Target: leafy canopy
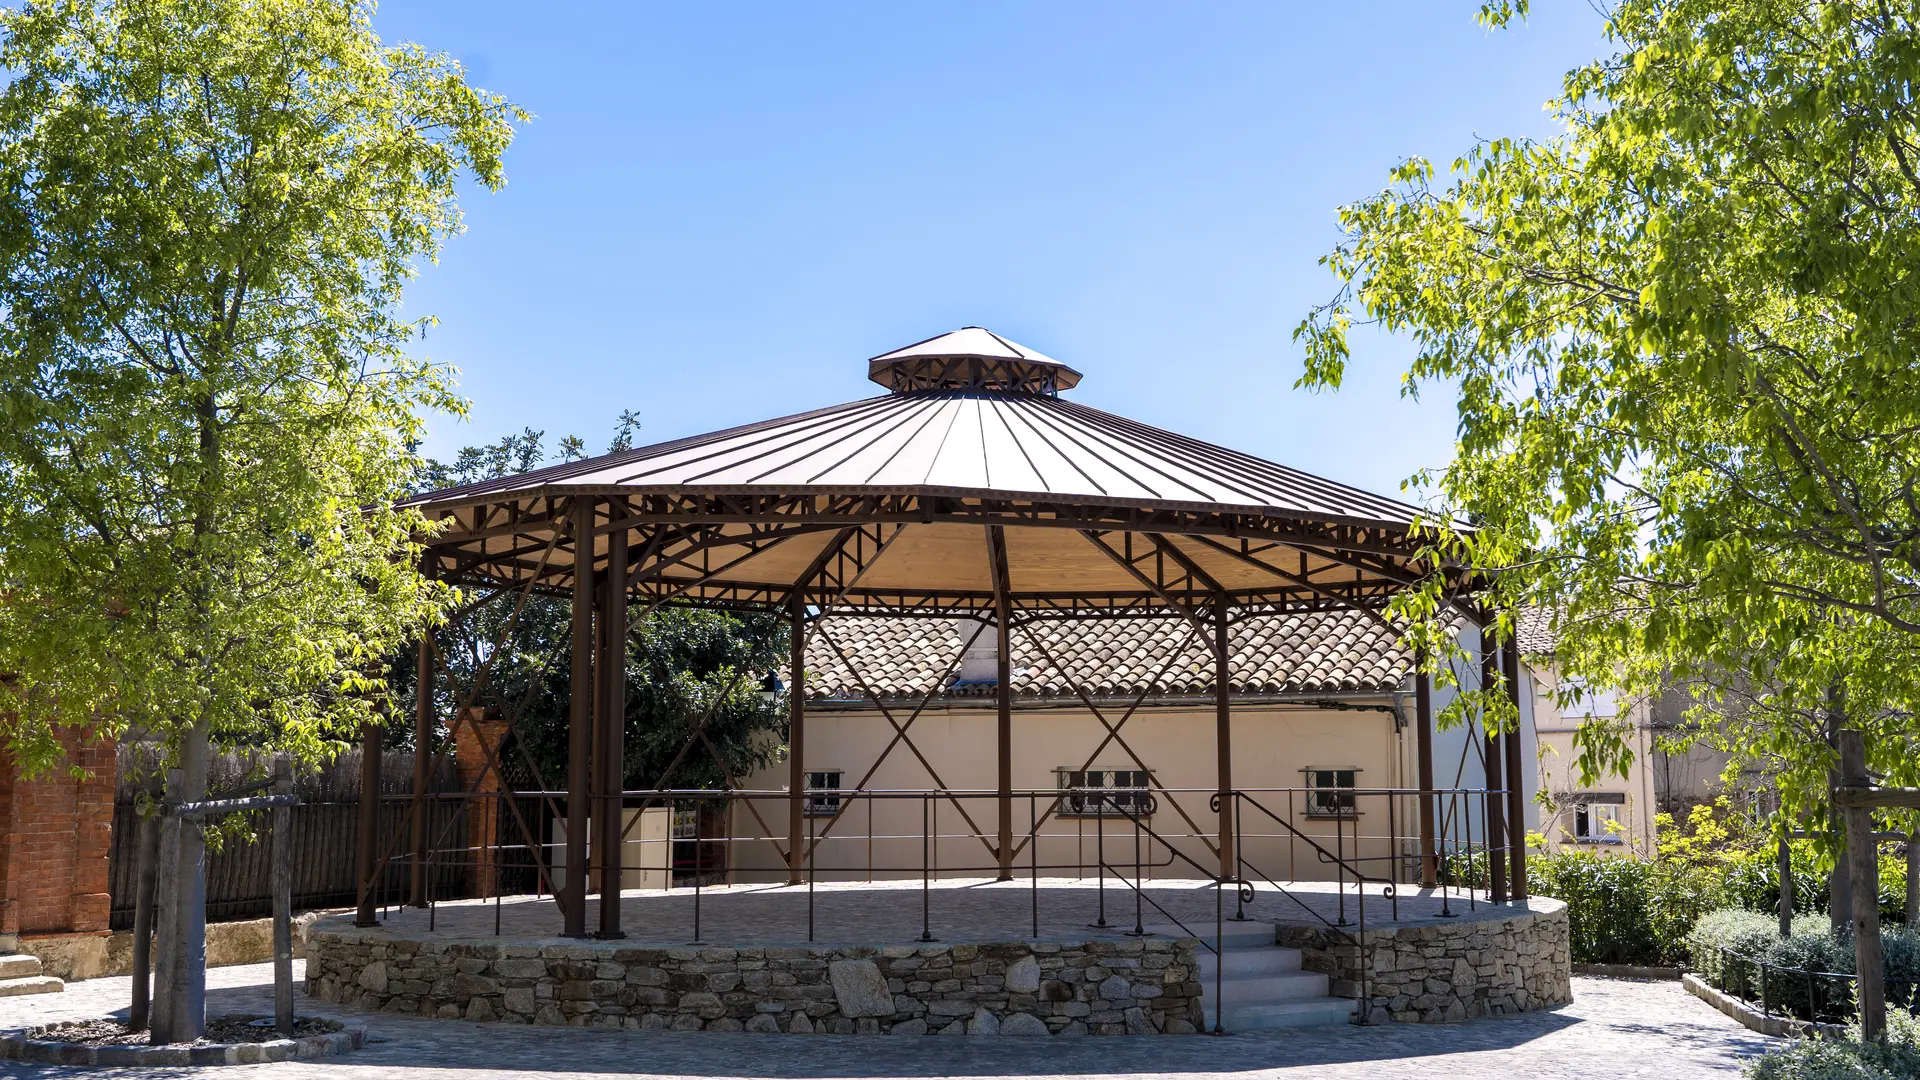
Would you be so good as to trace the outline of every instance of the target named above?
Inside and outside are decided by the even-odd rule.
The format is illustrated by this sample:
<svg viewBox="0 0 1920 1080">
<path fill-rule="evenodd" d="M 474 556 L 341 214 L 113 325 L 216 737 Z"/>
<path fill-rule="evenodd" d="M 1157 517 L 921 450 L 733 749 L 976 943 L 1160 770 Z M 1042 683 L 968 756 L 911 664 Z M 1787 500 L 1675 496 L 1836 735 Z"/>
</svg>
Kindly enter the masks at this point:
<svg viewBox="0 0 1920 1080">
<path fill-rule="evenodd" d="M 448 372 L 406 352 L 420 324 L 397 315 L 403 284 L 462 225 L 455 189 L 464 176 L 497 190 L 518 108 L 466 83 L 456 62 L 415 45 L 383 46 L 371 28 L 372 3 L 343 0 L 58 0 L 0 11 L 0 192 L 0 670 L 10 675 L 0 737 L 32 769 L 54 763 L 60 726 L 149 729 L 175 746 L 182 735 L 312 754 L 367 715 L 383 658 L 434 615 L 444 595 L 414 572 L 417 516 L 389 508 L 410 477 L 422 410 L 460 410 Z"/>
<path fill-rule="evenodd" d="M 1898 783 L 1920 780 L 1911 710 L 1920 690 L 1920 365 L 1920 121 L 1912 88 L 1920 81 L 1920 32 L 1912 7 L 1855 0 L 1619 0 L 1606 16 L 1614 53 L 1570 72 L 1550 108 L 1564 129 L 1545 141 L 1497 139 L 1472 147 L 1442 175 L 1423 158 L 1400 165 L 1386 190 L 1340 210 L 1345 238 L 1324 261 L 1340 281 L 1337 297 L 1302 321 L 1307 387 L 1337 388 L 1351 356 L 1347 334 L 1357 319 L 1411 339 L 1416 348 L 1404 392 L 1445 383 L 1459 392 L 1457 459 L 1429 481 L 1441 506 L 1482 526 L 1469 536 L 1439 532 L 1440 548 L 1499 574 L 1499 606 L 1543 605 L 1556 621 L 1559 663 L 1572 674 L 1650 695 L 1664 679 L 1693 682 L 1721 719 L 1714 739 L 1776 774 L 1791 811 L 1819 802 L 1831 756 L 1820 735 L 1829 713 L 1867 730 L 1871 763 Z M 1589 777 L 1628 760 L 1617 730 L 1597 725 L 1582 732 L 1580 766 Z M 1495 27 L 1526 11 L 1522 0 L 1483 9 Z M 1411 616 L 1431 616 L 1439 599 L 1431 593 L 1404 604 Z"/>
<path fill-rule="evenodd" d="M 623 776 L 627 787 L 723 788 L 778 760 L 785 749 L 786 704 L 761 699 L 762 678 L 782 665 L 789 645 L 785 621 L 771 616 L 667 607 L 646 614 L 636 607 L 627 636 L 627 681 Z M 461 707 L 484 707 L 514 721 L 514 730 L 538 774 L 519 777 L 531 786 L 566 784 L 572 674 L 570 665 L 571 611 L 569 599 L 508 589 L 450 621 L 434 634 L 441 657 L 434 670 L 434 716 L 449 720 Z M 528 429 L 487 445 L 462 448 L 450 463 L 426 460 L 418 478 L 423 490 L 502 477 L 536 468 L 548 455 L 544 432 Z M 417 675 L 416 651 L 409 649 L 393 656 L 388 674 L 393 698 L 403 704 L 388 726 L 397 744 L 410 745 Z M 607 452 L 630 449 L 641 420 L 631 411 L 622 411 Z M 561 461 L 584 456 L 584 440 L 571 435 L 557 441 Z M 703 722 L 704 741 L 689 753 L 681 753 L 696 724 Z M 502 758 L 511 774 L 522 768 L 524 760 L 516 749 Z M 444 742 L 451 734 L 444 724 L 435 733 Z"/>
</svg>

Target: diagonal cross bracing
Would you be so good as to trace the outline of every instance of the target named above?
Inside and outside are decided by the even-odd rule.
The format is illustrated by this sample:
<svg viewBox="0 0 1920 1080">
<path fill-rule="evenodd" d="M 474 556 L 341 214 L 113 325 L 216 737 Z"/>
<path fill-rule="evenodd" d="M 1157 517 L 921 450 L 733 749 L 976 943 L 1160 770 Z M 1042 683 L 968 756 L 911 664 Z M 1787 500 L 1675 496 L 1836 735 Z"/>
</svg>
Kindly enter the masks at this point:
<svg viewBox="0 0 1920 1080">
<path fill-rule="evenodd" d="M 940 792 L 951 802 L 973 832 L 993 857 L 998 858 L 998 852 L 994 845 L 986 839 L 979 826 L 958 798 L 950 794 L 950 788 L 931 763 L 907 734 L 905 726 L 899 723 L 850 659 L 822 624 L 819 630 L 821 637 L 834 651 L 859 684 L 863 694 L 895 730 L 896 735 L 862 781 L 861 788 L 896 745 L 903 742 L 919 761 Z M 913 717 L 917 718 L 921 710 L 917 708 Z"/>
<path fill-rule="evenodd" d="M 931 701 L 944 687 L 966 653 L 986 627 L 982 622 L 938 678 L 934 680 L 904 724 L 897 724 L 894 736 L 851 791 L 858 792 L 865 791 L 870 780 L 898 743 L 904 738 L 906 729 L 911 727 Z M 843 802 L 820 831 L 817 839 L 823 839 L 850 806 L 850 802 Z"/>
<path fill-rule="evenodd" d="M 1051 666 L 1058 671 L 1076 696 L 1108 733 L 1089 756 L 1080 771 L 1087 771 L 1109 744 L 1117 742 L 1140 769 L 1147 774 L 1150 785 L 1165 795 L 1168 802 L 1213 854 L 1218 854 L 1217 848 L 1138 754 L 1120 734 L 1120 730 L 1132 717 L 1154 685 L 1183 653 L 1199 632 L 1191 626 L 1188 633 L 1168 655 L 1151 678 L 1144 680 L 1141 690 L 1117 723 L 1110 723 L 1101 709 L 1094 703 L 1081 686 L 1054 657 L 1028 625 L 1032 620 L 1022 620 L 1017 625 Z M 1038 832 L 1038 828 L 1057 814 L 1063 804 L 1058 799 L 1030 828 L 1030 836 L 1015 847 L 1016 856 Z"/>
</svg>

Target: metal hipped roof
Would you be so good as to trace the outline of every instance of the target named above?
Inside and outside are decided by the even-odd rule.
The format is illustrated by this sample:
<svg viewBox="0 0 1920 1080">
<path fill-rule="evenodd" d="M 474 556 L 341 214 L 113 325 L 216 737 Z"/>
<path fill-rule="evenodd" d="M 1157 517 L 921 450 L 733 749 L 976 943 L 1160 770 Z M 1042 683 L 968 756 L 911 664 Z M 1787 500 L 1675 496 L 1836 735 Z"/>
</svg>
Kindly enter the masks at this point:
<svg viewBox="0 0 1920 1080">
<path fill-rule="evenodd" d="M 428 542 L 434 571 L 459 582 L 570 587 L 578 544 L 574 514 L 591 513 L 591 558 L 603 570 L 614 533 L 626 534 L 631 589 L 653 601 L 767 609 L 800 602 L 821 610 L 983 611 L 1006 599 L 1018 610 L 1061 613 L 1096 609 L 1138 614 L 1225 604 L 1250 610 L 1310 611 L 1357 605 L 1376 609 L 1430 572 L 1443 573 L 1450 594 L 1469 587 L 1468 571 L 1436 559 L 1414 526 L 1422 511 L 1402 502 L 1063 399 L 1057 393 L 1080 379 L 1073 369 L 984 330 L 967 328 L 876 357 L 868 368 L 891 394 L 425 494 L 411 502 L 442 526 Z"/>
<path fill-rule="evenodd" d="M 421 505 L 444 506 L 558 486 L 645 491 L 811 492 L 918 491 L 957 495 L 1033 496 L 1103 504 L 1242 510 L 1408 527 L 1420 513 L 1415 506 L 1049 395 L 961 388 L 891 394 L 741 427 L 558 465 L 507 478 L 434 492 L 415 500 Z"/>
</svg>

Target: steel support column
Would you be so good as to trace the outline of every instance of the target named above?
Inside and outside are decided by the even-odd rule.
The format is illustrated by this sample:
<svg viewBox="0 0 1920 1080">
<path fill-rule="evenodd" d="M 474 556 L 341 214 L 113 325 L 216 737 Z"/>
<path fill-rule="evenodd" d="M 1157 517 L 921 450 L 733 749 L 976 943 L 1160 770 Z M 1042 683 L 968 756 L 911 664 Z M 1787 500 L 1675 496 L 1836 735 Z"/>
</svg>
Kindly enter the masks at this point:
<svg viewBox="0 0 1920 1080">
<path fill-rule="evenodd" d="M 788 690 L 789 722 L 789 818 L 788 855 L 789 885 L 801 884 L 805 861 L 804 828 L 806 773 L 804 765 L 805 703 L 805 604 L 797 588 L 789 609 L 790 635 L 790 674 Z"/>
<path fill-rule="evenodd" d="M 591 741 L 593 714 L 594 633 L 593 628 L 594 549 L 593 544 L 594 508 L 591 500 L 581 496 L 574 501 L 571 517 L 574 557 L 571 617 L 571 675 L 569 710 L 568 755 L 563 920 L 565 937 L 581 938 L 587 937 L 585 905 L 588 887 L 587 844 L 590 795 Z"/>
<path fill-rule="evenodd" d="M 1481 731 L 1484 738 L 1483 768 L 1486 797 L 1484 829 L 1489 879 L 1489 900 L 1503 903 L 1507 897 L 1507 854 L 1504 849 L 1507 843 L 1505 803 L 1504 794 L 1495 794 L 1505 788 L 1503 735 L 1496 731 L 1488 731 L 1485 720 L 1491 713 L 1491 698 L 1483 696 Z M 1499 682 L 1499 661 L 1493 640 L 1491 624 L 1480 628 L 1481 689 L 1484 696 L 1496 693 Z"/>
<path fill-rule="evenodd" d="M 1514 729 L 1505 738 L 1505 772 L 1509 789 L 1506 808 L 1509 837 L 1510 895 L 1514 901 L 1525 901 L 1528 897 L 1526 854 L 1526 826 L 1521 711 L 1522 697 L 1522 680 L 1517 639 L 1510 637 L 1501 645 L 1509 698 L 1515 713 Z"/>
<path fill-rule="evenodd" d="M 997 760 L 997 859 L 999 867 L 999 880 L 1011 880 L 1013 876 L 1012 770 L 1011 675 L 1011 622 L 1010 581 L 1003 527 L 991 526 L 987 530 L 995 596 L 996 646 L 996 734 Z"/>
<path fill-rule="evenodd" d="M 1422 887 L 1430 889 L 1437 886 L 1437 854 L 1435 821 L 1432 699 L 1430 675 L 1424 670 L 1424 654 L 1415 677 L 1417 780 L 1420 793 L 1417 797 L 1420 837 L 1420 870 Z"/>
<path fill-rule="evenodd" d="M 598 621 L 601 628 L 598 638 L 603 651 L 595 668 L 601 684 L 596 699 L 600 712 L 596 727 L 600 737 L 595 752 L 601 799 L 594 812 L 600 873 L 600 923 L 598 938 L 621 939 L 621 909 L 624 767 L 624 726 L 626 706 L 628 594 L 626 583 L 628 533 L 619 529 L 608 536 L 607 571 L 603 574 Z"/>
<path fill-rule="evenodd" d="M 377 721 L 363 726 L 362 737 L 361 789 L 358 826 L 356 879 L 358 892 L 358 901 L 354 925 L 358 927 L 377 926 L 374 876 L 376 872 L 381 778 L 381 756 L 383 752 L 384 730 Z"/>
<path fill-rule="evenodd" d="M 417 908 L 429 906 L 427 870 L 429 823 L 429 806 L 427 795 L 433 758 L 433 668 L 431 643 L 424 632 L 418 647 L 416 674 L 416 706 L 414 720 L 413 790 L 410 816 L 412 857 L 409 876 L 409 905 Z"/>
<path fill-rule="evenodd" d="M 1220 879 L 1236 877 L 1237 865 L 1235 848 L 1233 790 L 1231 771 L 1231 717 L 1230 708 L 1231 680 L 1227 597 L 1221 595 L 1216 598 L 1214 607 L 1215 697 L 1216 712 L 1218 831 L 1219 841 Z"/>
</svg>

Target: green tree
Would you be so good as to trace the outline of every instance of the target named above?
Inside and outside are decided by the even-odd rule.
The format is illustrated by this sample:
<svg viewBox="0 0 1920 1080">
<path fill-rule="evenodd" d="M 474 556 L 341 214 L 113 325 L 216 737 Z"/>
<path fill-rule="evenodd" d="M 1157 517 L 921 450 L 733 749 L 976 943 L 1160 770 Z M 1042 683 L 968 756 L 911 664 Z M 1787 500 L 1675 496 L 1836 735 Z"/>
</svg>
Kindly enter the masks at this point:
<svg viewBox="0 0 1920 1080">
<path fill-rule="evenodd" d="M 1493 139 L 1469 149 L 1442 178 L 1426 159 L 1403 163 L 1387 189 L 1339 211 L 1346 237 L 1324 261 L 1340 281 L 1337 295 L 1300 324 L 1309 388 L 1339 387 L 1356 319 L 1415 343 L 1404 392 L 1439 384 L 1458 394 L 1458 456 L 1445 470 L 1413 478 L 1432 487 L 1436 509 L 1475 521 L 1472 532 L 1433 522 L 1436 548 L 1497 573 L 1497 605 L 1506 612 L 1534 603 L 1553 612 L 1560 664 L 1571 674 L 1649 695 L 1673 679 L 1698 687 L 1723 746 L 1772 771 L 1790 815 L 1822 813 L 1831 755 L 1824 733 L 1835 722 L 1867 730 L 1871 765 L 1897 782 L 1920 780 L 1912 707 L 1920 697 L 1920 461 L 1920 118 L 1911 88 L 1920 80 L 1920 32 L 1912 7 L 1859 0 L 1620 0 L 1605 15 L 1612 54 L 1571 71 L 1550 107 L 1563 130 L 1548 140 Z M 1580 767 L 1589 776 L 1623 765 L 1628 752 L 1616 729 L 1594 724 L 1580 734 Z M 1402 606 L 1430 635 L 1439 598 L 1430 592 Z M 1525 12 L 1525 0 L 1487 4 L 1482 18 L 1496 27 Z"/>
<path fill-rule="evenodd" d="M 785 704 L 761 699 L 761 680 L 784 662 L 788 639 L 784 620 L 763 616 L 668 608 L 636 618 L 627 639 L 628 677 L 624 777 L 628 787 L 652 787 L 666 775 L 669 787 L 719 789 L 773 762 L 784 748 Z M 570 689 L 570 599 L 536 594 L 521 603 L 510 590 L 480 604 L 435 633 L 444 661 L 436 667 L 435 715 L 446 720 L 461 706 L 492 708 L 514 718 L 520 743 L 549 785 L 566 785 Z M 418 483 L 421 491 L 500 477 L 535 468 L 548 457 L 544 432 L 527 429 L 488 445 L 462 448 L 450 462 L 425 461 Z M 417 674 L 416 652 L 410 648 L 393 656 L 388 678 L 397 707 L 387 729 L 397 745 L 410 745 Z M 621 412 L 608 451 L 630 450 L 640 419 L 632 411 Z M 558 442 L 560 461 L 584 457 L 584 440 L 569 435 Z M 702 745 L 681 754 L 695 723 L 702 721 L 712 755 Z M 435 737 L 451 737 L 443 721 Z M 486 682 L 474 691 L 483 670 Z"/>
<path fill-rule="evenodd" d="M 56 0 L 0 11 L 0 191 L 0 580 L 0 668 L 11 676 L 1 724 L 7 751 L 32 769 L 56 764 L 60 728 L 145 732 L 183 772 L 176 798 L 204 797 L 209 744 L 289 750 L 309 760 L 329 751 L 375 709 L 383 658 L 436 615 L 446 595 L 414 572 L 418 515 L 390 509 L 414 467 L 409 447 L 426 409 L 459 410 L 449 373 L 406 351 L 419 325 L 396 314 L 403 284 L 461 226 L 456 185 L 466 176 L 495 189 L 519 109 L 466 83 L 456 61 L 413 45 L 383 46 L 371 27 L 372 3 L 337 0 Z M 161 955 L 189 956 L 195 936 L 202 830 L 170 818 Z M 196 1034 L 199 972 L 183 962 L 156 1002 L 155 1027 Z"/>
</svg>

